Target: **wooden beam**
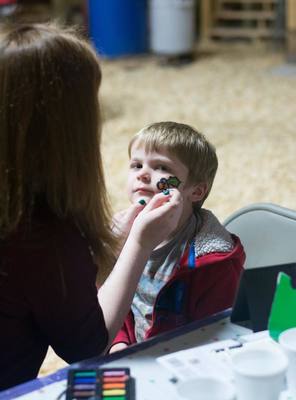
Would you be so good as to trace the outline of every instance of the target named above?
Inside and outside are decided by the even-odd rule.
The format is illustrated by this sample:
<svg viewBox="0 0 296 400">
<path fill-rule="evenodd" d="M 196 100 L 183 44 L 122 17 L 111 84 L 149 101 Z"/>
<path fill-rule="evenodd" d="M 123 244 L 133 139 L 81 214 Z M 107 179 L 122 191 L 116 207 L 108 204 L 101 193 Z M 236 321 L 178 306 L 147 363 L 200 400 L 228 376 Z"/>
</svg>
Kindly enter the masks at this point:
<svg viewBox="0 0 296 400">
<path fill-rule="evenodd" d="M 261 20 L 267 20 L 274 21 L 276 18 L 275 11 L 270 11 L 258 10 L 254 11 L 242 10 L 223 10 L 219 12 L 219 19 L 228 20 L 256 20 L 254 21 Z"/>
<path fill-rule="evenodd" d="M 243 28 L 245 27 L 238 28 L 220 27 L 216 27 L 212 29 L 211 33 L 213 37 L 230 38 L 248 38 L 246 39 L 272 38 L 276 35 L 273 29 L 263 28 L 260 27 L 256 28 Z"/>
<path fill-rule="evenodd" d="M 296 1 L 294 0 L 287 0 L 286 3 L 286 11 L 287 39 L 287 57 L 288 61 L 295 62 L 296 62 Z"/>
<path fill-rule="evenodd" d="M 296 4 L 295 0 L 287 0 L 286 3 L 286 8 L 287 22 L 287 26 L 288 30 L 296 30 Z"/>
<path fill-rule="evenodd" d="M 201 25 L 200 34 L 200 40 L 205 41 L 209 39 L 211 28 L 212 30 L 213 19 L 211 3 L 212 3 L 211 0 L 201 0 L 200 13 L 200 27 Z"/>
<path fill-rule="evenodd" d="M 263 5 L 266 4 L 271 5 L 275 5 L 277 4 L 279 0 L 218 0 L 219 3 L 224 4 L 234 4 L 234 3 L 246 5 L 255 4 Z"/>
</svg>

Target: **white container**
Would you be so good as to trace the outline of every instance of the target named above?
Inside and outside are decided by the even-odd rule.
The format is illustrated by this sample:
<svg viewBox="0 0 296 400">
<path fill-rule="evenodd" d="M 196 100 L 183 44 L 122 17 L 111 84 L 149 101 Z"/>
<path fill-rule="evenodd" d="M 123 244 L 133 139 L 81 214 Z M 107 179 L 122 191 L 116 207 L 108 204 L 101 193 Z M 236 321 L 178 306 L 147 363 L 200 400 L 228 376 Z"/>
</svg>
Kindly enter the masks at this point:
<svg viewBox="0 0 296 400">
<path fill-rule="evenodd" d="M 296 327 L 282 332 L 279 337 L 279 343 L 285 352 L 288 358 L 289 362 L 287 373 L 287 380 L 288 388 L 290 392 L 296 400 Z"/>
<path fill-rule="evenodd" d="M 271 346 L 269 348 L 245 349 L 233 355 L 232 359 L 236 390 L 237 394 L 237 400 L 278 400 L 281 392 L 285 389 L 285 375 L 288 364 L 287 356 L 279 349 Z"/>
<path fill-rule="evenodd" d="M 235 396 L 234 389 L 229 382 L 220 379 L 215 377 L 205 376 L 201 376 L 190 380 L 184 381 L 178 384 L 176 388 L 178 395 L 178 400 L 234 400 Z"/>
<path fill-rule="evenodd" d="M 195 38 L 195 0 L 150 0 L 149 4 L 150 32 L 150 45 L 152 52 L 163 55 L 172 55 L 172 56 L 192 53 L 194 48 Z"/>
</svg>

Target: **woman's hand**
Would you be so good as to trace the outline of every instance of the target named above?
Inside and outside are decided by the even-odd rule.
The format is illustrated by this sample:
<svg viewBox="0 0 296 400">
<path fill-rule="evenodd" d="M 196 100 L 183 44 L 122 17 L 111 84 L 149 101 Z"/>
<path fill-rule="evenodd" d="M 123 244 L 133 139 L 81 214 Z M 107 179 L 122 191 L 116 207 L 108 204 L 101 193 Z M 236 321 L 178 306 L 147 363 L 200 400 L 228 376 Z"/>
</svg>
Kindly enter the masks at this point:
<svg viewBox="0 0 296 400">
<path fill-rule="evenodd" d="M 156 194 L 135 219 L 131 229 L 130 236 L 144 248 L 148 248 L 152 251 L 156 246 L 164 240 L 177 228 L 183 209 L 183 201 L 180 192 L 176 189 L 170 189 L 169 194 L 160 193 Z"/>
<path fill-rule="evenodd" d="M 115 214 L 112 221 L 113 223 L 112 229 L 113 233 L 121 239 L 123 245 L 128 236 L 134 221 L 138 214 L 142 211 L 145 206 L 145 204 L 143 205 L 139 203 L 135 203 L 137 204 L 132 204 L 130 207 Z"/>
<path fill-rule="evenodd" d="M 109 351 L 109 354 L 111 354 L 115 352 L 123 350 L 129 346 L 125 343 L 121 342 L 119 343 L 117 343 L 113 345 L 112 346 Z"/>
</svg>

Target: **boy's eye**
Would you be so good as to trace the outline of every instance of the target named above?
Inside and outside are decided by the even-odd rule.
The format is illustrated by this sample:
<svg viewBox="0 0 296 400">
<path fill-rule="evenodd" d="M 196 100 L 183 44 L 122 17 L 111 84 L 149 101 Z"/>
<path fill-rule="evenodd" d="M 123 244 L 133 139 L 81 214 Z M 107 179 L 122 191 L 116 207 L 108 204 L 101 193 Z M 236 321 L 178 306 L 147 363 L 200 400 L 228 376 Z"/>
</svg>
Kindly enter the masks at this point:
<svg viewBox="0 0 296 400">
<path fill-rule="evenodd" d="M 164 165 L 158 165 L 156 168 L 156 169 L 166 172 L 168 171 L 168 167 Z"/>
<path fill-rule="evenodd" d="M 138 162 L 133 162 L 135 163 L 131 163 L 130 166 L 131 169 L 138 169 L 142 168 L 142 164 Z"/>
</svg>

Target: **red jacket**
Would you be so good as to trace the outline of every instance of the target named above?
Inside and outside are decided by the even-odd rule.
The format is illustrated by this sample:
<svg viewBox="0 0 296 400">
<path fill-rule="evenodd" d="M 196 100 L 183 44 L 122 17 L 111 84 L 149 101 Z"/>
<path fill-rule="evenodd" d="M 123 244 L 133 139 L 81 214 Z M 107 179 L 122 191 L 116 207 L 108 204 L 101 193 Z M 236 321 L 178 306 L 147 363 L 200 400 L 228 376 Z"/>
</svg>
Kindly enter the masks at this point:
<svg viewBox="0 0 296 400">
<path fill-rule="evenodd" d="M 206 317 L 223 310 L 232 306 L 240 276 L 245 259 L 245 254 L 241 243 L 238 237 L 231 235 L 234 242 L 234 248 L 230 251 L 225 253 L 219 252 L 207 254 L 200 257 L 195 257 L 193 243 L 188 247 L 179 263 L 180 268 L 176 268 L 174 273 L 171 278 L 159 292 L 155 302 L 152 317 L 152 327 L 146 332 L 145 339 L 149 338 L 158 334 Z M 128 344 L 136 343 L 136 339 L 134 331 L 134 320 L 132 312 L 130 311 L 121 329 L 114 340 L 113 344 L 121 342 Z"/>
</svg>

